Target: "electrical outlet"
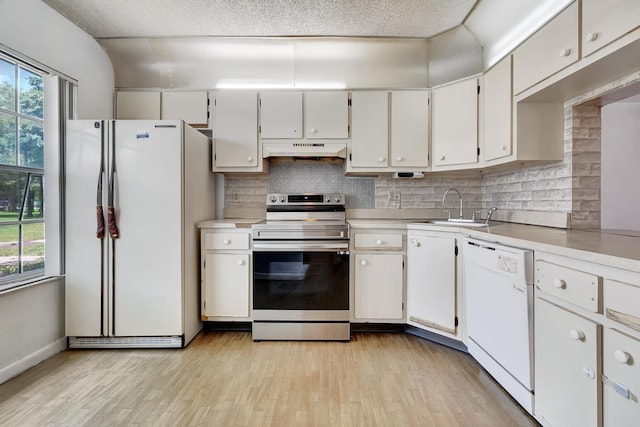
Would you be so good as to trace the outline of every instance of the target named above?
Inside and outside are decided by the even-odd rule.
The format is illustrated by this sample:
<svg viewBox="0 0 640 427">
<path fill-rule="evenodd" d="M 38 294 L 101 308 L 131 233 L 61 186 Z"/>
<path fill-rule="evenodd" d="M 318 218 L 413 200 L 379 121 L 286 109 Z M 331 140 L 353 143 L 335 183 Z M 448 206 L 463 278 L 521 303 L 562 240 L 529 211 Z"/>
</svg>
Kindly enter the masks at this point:
<svg viewBox="0 0 640 427">
<path fill-rule="evenodd" d="M 401 202 L 401 191 L 397 191 L 393 192 L 393 191 L 389 193 L 389 202 L 390 207 L 395 208 L 400 208 Z"/>
<path fill-rule="evenodd" d="M 237 202 L 239 200 L 239 196 L 237 192 L 233 192 L 232 195 L 232 201 Z"/>
</svg>

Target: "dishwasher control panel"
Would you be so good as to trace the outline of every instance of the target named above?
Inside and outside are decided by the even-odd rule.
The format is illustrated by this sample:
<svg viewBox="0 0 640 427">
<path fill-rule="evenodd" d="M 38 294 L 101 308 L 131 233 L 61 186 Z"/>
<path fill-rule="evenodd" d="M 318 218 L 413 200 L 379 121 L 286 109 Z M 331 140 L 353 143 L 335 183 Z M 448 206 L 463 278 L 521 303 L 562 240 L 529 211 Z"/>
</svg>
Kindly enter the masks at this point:
<svg viewBox="0 0 640 427">
<path fill-rule="evenodd" d="M 497 260 L 497 268 L 506 272 L 510 273 L 514 273 L 514 274 L 518 272 L 518 259 L 509 257 L 502 255 L 498 255 Z"/>
</svg>

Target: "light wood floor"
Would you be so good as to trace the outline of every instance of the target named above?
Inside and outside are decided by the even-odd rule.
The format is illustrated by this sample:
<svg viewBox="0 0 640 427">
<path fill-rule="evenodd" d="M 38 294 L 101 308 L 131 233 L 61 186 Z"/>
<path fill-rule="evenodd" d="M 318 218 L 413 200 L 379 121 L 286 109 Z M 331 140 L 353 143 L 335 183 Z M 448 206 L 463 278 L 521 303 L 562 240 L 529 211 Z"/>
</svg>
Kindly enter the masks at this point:
<svg viewBox="0 0 640 427">
<path fill-rule="evenodd" d="M 184 350 L 76 350 L 62 352 L 0 386 L 0 426 L 87 425 L 143 425 L 176 426 L 181 425 L 244 426 L 537 426 L 536 422 L 524 412 L 469 355 L 403 333 L 355 334 L 351 343 L 327 342 L 253 342 L 249 332 L 203 332 Z"/>
</svg>

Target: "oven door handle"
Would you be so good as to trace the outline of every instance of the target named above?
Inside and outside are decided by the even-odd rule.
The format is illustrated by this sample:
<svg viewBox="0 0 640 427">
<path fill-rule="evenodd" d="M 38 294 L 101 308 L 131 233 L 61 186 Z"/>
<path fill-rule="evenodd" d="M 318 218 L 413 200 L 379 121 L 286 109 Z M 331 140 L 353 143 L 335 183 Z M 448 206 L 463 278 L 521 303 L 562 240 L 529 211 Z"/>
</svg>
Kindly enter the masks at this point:
<svg viewBox="0 0 640 427">
<path fill-rule="evenodd" d="M 253 249 L 256 251 L 285 252 L 312 251 L 321 252 L 348 251 L 349 247 L 349 242 L 266 242 L 261 242 L 253 241 Z"/>
</svg>

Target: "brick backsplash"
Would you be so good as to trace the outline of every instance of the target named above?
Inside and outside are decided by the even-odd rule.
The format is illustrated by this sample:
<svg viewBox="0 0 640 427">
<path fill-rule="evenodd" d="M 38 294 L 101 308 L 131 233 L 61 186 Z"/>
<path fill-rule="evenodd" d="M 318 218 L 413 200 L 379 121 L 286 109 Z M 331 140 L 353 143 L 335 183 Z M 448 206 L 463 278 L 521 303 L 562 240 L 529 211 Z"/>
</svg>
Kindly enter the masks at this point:
<svg viewBox="0 0 640 427">
<path fill-rule="evenodd" d="M 564 160 L 558 161 L 511 165 L 484 170 L 482 174 L 472 171 L 452 173 L 426 173 L 422 179 L 405 179 L 350 177 L 344 176 L 344 163 L 277 161 L 271 163 L 269 174 L 227 175 L 225 181 L 225 207 L 238 208 L 264 207 L 265 195 L 270 192 L 301 192 L 308 191 L 341 192 L 347 194 L 347 207 L 354 209 L 386 208 L 397 207 L 390 197 L 390 193 L 400 193 L 400 208 L 442 208 L 442 196 L 449 186 L 457 188 L 463 194 L 466 216 L 473 209 L 496 207 L 508 211 L 570 213 L 572 228 L 599 228 L 601 209 L 600 178 L 601 164 L 601 131 L 600 108 L 593 100 L 605 93 L 632 83 L 640 82 L 640 71 L 565 102 Z M 458 209 L 456 194 L 449 194 L 446 207 Z"/>
</svg>

